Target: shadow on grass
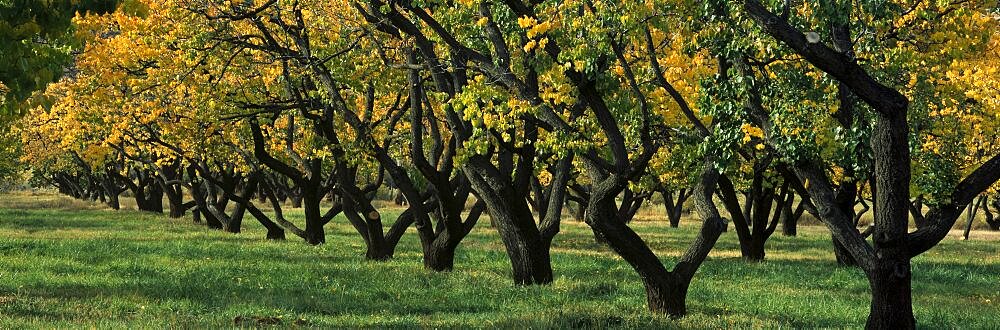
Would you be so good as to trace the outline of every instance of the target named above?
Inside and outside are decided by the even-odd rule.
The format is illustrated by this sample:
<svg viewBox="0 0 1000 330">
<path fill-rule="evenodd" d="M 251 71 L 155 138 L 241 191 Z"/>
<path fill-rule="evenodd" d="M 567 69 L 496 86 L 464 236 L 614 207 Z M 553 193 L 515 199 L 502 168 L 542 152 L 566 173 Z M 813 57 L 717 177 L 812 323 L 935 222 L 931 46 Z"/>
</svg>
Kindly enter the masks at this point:
<svg viewBox="0 0 1000 330">
<path fill-rule="evenodd" d="M 835 267 L 828 237 L 772 238 L 765 263 L 748 263 L 739 258 L 734 232 L 726 234 L 696 276 L 688 297 L 690 317 L 679 322 L 647 314 L 644 292 L 638 276 L 627 264 L 596 241 L 587 227 L 568 224 L 556 240 L 552 257 L 556 281 L 547 287 L 515 287 L 510 279 L 510 264 L 492 228 L 481 226 L 459 247 L 455 272 L 437 273 L 422 270 L 419 242 L 411 233 L 403 238 L 395 259 L 387 262 L 363 262 L 363 242 L 349 225 L 338 219 L 328 229 L 328 244 L 313 248 L 292 235 L 284 242 L 263 242 L 259 225 L 248 223 L 246 234 L 232 235 L 137 212 L 31 210 L 0 210 L 0 277 L 0 297 L 15 297 L 13 303 L 0 303 L 0 314 L 12 318 L 33 318 L 58 322 L 70 319 L 85 325 L 89 317 L 131 319 L 145 307 L 149 318 L 176 313 L 219 326 L 240 317 L 268 319 L 286 314 L 307 319 L 311 325 L 385 326 L 398 325 L 437 327 L 485 326 L 546 328 L 551 327 L 832 327 L 857 326 L 864 322 L 868 301 L 868 284 L 859 269 Z M 958 300 L 990 294 L 988 284 L 1000 271 L 1000 265 L 971 263 L 936 257 L 921 258 L 914 262 L 914 293 L 917 300 L 929 296 Z M 669 268 L 695 237 L 695 228 L 674 229 L 643 226 L 644 236 Z M 932 315 L 920 324 L 955 324 L 972 316 Z M 47 231 L 76 230 L 88 234 L 55 240 Z M 1 233 L 26 231 L 32 233 L 29 237 L 4 238 Z M 970 284 L 956 289 L 955 283 Z M 955 304 L 950 312 L 964 307 Z"/>
</svg>

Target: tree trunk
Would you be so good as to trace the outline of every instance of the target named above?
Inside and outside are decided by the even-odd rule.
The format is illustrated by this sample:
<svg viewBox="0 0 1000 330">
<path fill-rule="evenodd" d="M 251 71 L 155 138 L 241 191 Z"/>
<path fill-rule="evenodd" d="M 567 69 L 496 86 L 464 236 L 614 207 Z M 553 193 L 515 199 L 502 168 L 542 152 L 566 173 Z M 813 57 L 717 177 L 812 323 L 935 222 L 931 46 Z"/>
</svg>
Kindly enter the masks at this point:
<svg viewBox="0 0 1000 330">
<path fill-rule="evenodd" d="M 480 199 L 486 204 L 486 208 L 491 218 L 495 223 L 512 265 L 512 271 L 515 283 L 519 285 L 548 284 L 553 279 L 549 247 L 542 238 L 535 221 L 534 215 L 523 196 L 504 177 L 508 175 L 490 164 L 490 160 L 479 156 L 466 163 L 463 170 Z"/>
<path fill-rule="evenodd" d="M 119 195 L 112 193 L 108 193 L 107 197 L 106 205 L 111 208 L 115 210 L 119 210 L 120 206 Z"/>
<path fill-rule="evenodd" d="M 606 245 L 607 244 L 607 240 L 598 230 L 594 229 L 592 229 L 592 230 L 594 237 L 595 242 L 602 245 Z"/>
<path fill-rule="evenodd" d="M 804 211 L 804 206 L 803 201 L 800 200 L 799 204 L 793 212 L 790 207 L 786 208 L 782 216 L 782 236 L 797 236 L 797 223 L 801 217 Z"/>
<path fill-rule="evenodd" d="M 367 245 L 366 250 L 365 259 L 371 261 L 386 261 L 392 259 L 393 256 L 390 249 L 387 249 L 384 245 L 385 242 L 381 242 L 377 243 L 373 242 L 373 243 Z"/>
<path fill-rule="evenodd" d="M 262 222 L 265 226 L 267 230 L 266 239 L 271 240 L 286 240 L 284 229 L 272 222 L 266 223 Z"/>
<path fill-rule="evenodd" d="M 400 190 L 395 190 L 394 194 L 394 203 L 399 206 L 403 206 L 408 205 L 407 201 L 406 201 L 405 197 Z"/>
<path fill-rule="evenodd" d="M 983 204 L 983 197 L 980 197 L 978 200 L 968 205 L 967 214 L 967 223 L 964 232 L 963 239 L 968 241 L 971 230 L 973 224 L 979 207 Z"/>
<path fill-rule="evenodd" d="M 668 214 L 670 228 L 678 228 L 679 226 L 680 221 L 681 217 L 681 213 L 679 212 L 672 212 Z"/>
<path fill-rule="evenodd" d="M 303 192 L 301 195 L 301 206 L 304 207 L 305 218 L 306 226 L 305 224 L 306 242 L 312 245 L 317 245 L 325 243 L 325 233 L 323 227 L 322 215 L 320 209 L 320 197 L 314 193 L 305 191 L 309 189 L 303 188 Z"/>
<path fill-rule="evenodd" d="M 853 267 L 858 265 L 856 260 L 844 246 L 834 237 L 830 238 L 833 243 L 833 248 L 836 259 L 838 266 L 847 267 Z"/>
<path fill-rule="evenodd" d="M 678 200 L 674 202 L 674 192 L 664 190 L 660 192 L 664 201 L 665 212 L 666 212 L 669 222 L 670 228 L 678 228 L 682 216 L 683 204 L 685 197 L 685 189 L 681 189 L 679 193 Z"/>
<path fill-rule="evenodd" d="M 182 202 L 178 203 L 177 201 L 171 200 L 168 196 L 169 216 L 171 218 L 179 218 L 183 217 L 186 211 Z"/>
<path fill-rule="evenodd" d="M 221 220 L 217 218 L 206 209 L 206 211 L 202 213 L 208 228 L 215 229 L 223 229 L 224 226 Z"/>
<path fill-rule="evenodd" d="M 457 245 L 445 244 L 439 246 L 435 244 L 430 244 L 424 248 L 424 268 L 440 272 L 453 270 L 454 265 L 454 261 Z"/>
<path fill-rule="evenodd" d="M 686 315 L 686 296 L 690 282 L 678 278 L 672 274 L 658 277 L 643 278 L 643 283 L 646 291 L 647 305 L 650 311 L 657 314 L 665 314 L 672 318 L 679 318 Z"/>
<path fill-rule="evenodd" d="M 147 195 L 146 193 L 145 208 L 142 210 L 157 213 L 163 213 L 163 191 L 157 182 L 149 185 L 149 189 Z"/>
<path fill-rule="evenodd" d="M 544 284 L 548 284 L 552 282 L 553 278 L 550 256 L 550 252 L 548 248 L 529 248 L 525 245 L 516 247 L 520 250 L 515 254 L 511 255 L 511 259 L 513 271 L 513 275 L 515 283 L 521 285 Z"/>
<path fill-rule="evenodd" d="M 496 219 L 497 229 L 506 248 L 511 263 L 514 282 L 519 285 L 547 284 L 551 282 L 553 278 L 550 258 L 549 247 L 543 242 L 536 228 L 526 228 L 535 226 L 533 217 L 524 200 L 498 202 L 489 198 L 484 198 L 492 219 Z M 500 203 L 506 204 L 511 202 L 517 206 L 510 208 L 499 206 Z M 521 211 L 520 213 L 511 212 L 512 208 Z"/>
<path fill-rule="evenodd" d="M 585 210 L 586 210 L 584 206 L 577 203 L 577 205 L 572 211 L 574 219 L 575 220 L 580 222 L 584 221 L 585 214 Z"/>
<path fill-rule="evenodd" d="M 197 184 L 192 183 L 191 192 L 197 206 L 197 208 L 194 214 L 194 221 L 199 222 L 201 217 L 203 217 L 208 228 L 215 229 L 223 229 L 223 224 L 221 220 L 216 217 L 209 210 L 208 202 L 209 203 L 213 202 L 208 199 L 206 189 L 202 188 L 209 183 L 202 181 L 201 183 Z"/>
<path fill-rule="evenodd" d="M 915 321 L 912 309 L 910 260 L 893 261 L 889 260 L 878 260 L 874 270 L 867 272 L 872 293 L 871 309 L 866 325 L 866 329 L 915 329 Z"/>
<path fill-rule="evenodd" d="M 230 221 L 224 226 L 223 231 L 230 233 L 241 233 L 242 221 L 246 210 L 245 206 L 239 203 L 236 203 L 233 214 L 230 217 Z"/>
<path fill-rule="evenodd" d="M 646 289 L 648 308 L 652 313 L 665 314 L 676 318 L 686 314 L 685 300 L 688 287 L 695 272 L 719 237 L 723 226 L 720 218 L 708 219 L 703 226 L 697 239 L 676 265 L 673 272 L 667 270 L 659 259 L 637 233 L 627 226 L 615 211 L 613 196 L 596 189 L 588 204 L 587 215 L 587 224 L 605 237 L 610 247 L 636 271 L 642 280 Z"/>
<path fill-rule="evenodd" d="M 986 223 L 987 223 L 991 231 L 1000 231 L 1000 220 L 995 217 L 993 213 L 990 209 L 990 204 L 988 201 L 982 204 L 982 209 L 984 213 Z"/>
<path fill-rule="evenodd" d="M 912 202 L 910 212 L 913 219 L 914 224 L 918 229 L 926 227 L 928 224 L 925 217 L 923 215 L 923 195 L 918 195 Z"/>
<path fill-rule="evenodd" d="M 760 262 L 764 261 L 766 252 L 765 253 L 765 248 L 766 238 L 759 235 L 754 235 L 749 242 L 749 244 L 743 256 L 744 260 L 755 262 Z"/>
<path fill-rule="evenodd" d="M 164 190 L 168 201 L 169 213 L 169 218 L 178 218 L 183 217 L 186 211 L 183 201 L 183 192 L 173 187 L 168 187 Z"/>
</svg>

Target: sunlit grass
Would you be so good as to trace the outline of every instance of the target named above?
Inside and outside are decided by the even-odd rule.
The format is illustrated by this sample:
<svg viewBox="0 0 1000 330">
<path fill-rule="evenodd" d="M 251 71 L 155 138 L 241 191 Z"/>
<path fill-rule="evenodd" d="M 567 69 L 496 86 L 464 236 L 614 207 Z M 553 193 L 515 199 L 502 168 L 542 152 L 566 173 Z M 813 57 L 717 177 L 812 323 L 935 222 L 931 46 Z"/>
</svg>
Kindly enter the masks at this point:
<svg viewBox="0 0 1000 330">
<path fill-rule="evenodd" d="M 510 267 L 495 231 L 485 218 L 458 251 L 455 272 L 437 273 L 422 270 L 418 241 L 413 233 L 405 236 L 392 262 L 364 262 L 363 242 L 341 218 L 328 227 L 328 244 L 313 248 L 292 235 L 284 242 L 265 242 L 263 229 L 248 217 L 244 234 L 232 235 L 190 224 L 190 218 L 174 219 L 131 211 L 113 211 L 52 195 L 0 195 L 0 327 L 200 327 L 278 325 L 284 326 L 551 327 L 857 327 L 863 325 L 868 309 L 868 286 L 860 270 L 834 267 L 829 235 L 822 227 L 803 227 L 799 237 L 773 237 L 768 246 L 767 262 L 751 264 L 741 261 L 734 232 L 726 233 L 696 277 L 688 298 L 689 316 L 676 321 L 646 313 L 644 291 L 634 271 L 611 252 L 595 243 L 588 227 L 568 219 L 553 247 L 554 284 L 541 287 L 516 287 L 508 277 Z M 1000 241 L 958 241 L 951 238 L 914 261 L 914 296 L 919 326 L 934 328 L 995 328 L 1000 322 Z M 663 223 L 641 222 L 634 225 L 668 264 L 684 250 L 696 233 L 696 223 L 690 220 L 673 230 Z"/>
</svg>

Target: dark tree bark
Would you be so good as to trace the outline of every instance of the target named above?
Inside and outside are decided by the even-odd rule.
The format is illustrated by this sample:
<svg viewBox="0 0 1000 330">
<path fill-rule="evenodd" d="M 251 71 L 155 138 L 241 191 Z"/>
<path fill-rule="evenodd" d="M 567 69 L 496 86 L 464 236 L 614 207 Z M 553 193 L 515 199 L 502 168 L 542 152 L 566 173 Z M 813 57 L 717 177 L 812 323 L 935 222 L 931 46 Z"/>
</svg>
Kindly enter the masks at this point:
<svg viewBox="0 0 1000 330">
<path fill-rule="evenodd" d="M 990 208 L 990 204 L 989 197 L 983 197 L 988 200 L 982 204 L 982 209 L 984 213 L 986 223 L 992 231 L 1000 231 L 1000 219 L 996 218 Z M 995 199 L 993 202 L 993 206 L 995 210 L 1000 210 L 1000 199 Z"/>
<path fill-rule="evenodd" d="M 968 240 L 974 222 L 979 209 L 984 204 L 985 196 L 980 196 L 977 201 L 968 205 L 967 210 L 967 223 L 963 235 L 963 240 Z"/>
<path fill-rule="evenodd" d="M 782 214 L 782 236 L 797 236 L 797 225 L 805 210 L 806 201 L 800 199 L 797 205 L 793 210 L 790 206 L 783 209 Z M 794 203 L 794 194 L 789 197 Z"/>
<path fill-rule="evenodd" d="M 149 212 L 162 213 L 163 209 L 162 204 L 163 192 L 156 180 L 154 176 L 143 170 L 132 169 L 128 171 L 128 176 L 124 176 L 117 171 L 110 171 L 109 174 L 116 177 L 117 180 L 125 184 L 132 193 L 139 210 Z"/>
<path fill-rule="evenodd" d="M 178 218 L 183 217 L 188 208 L 192 207 L 195 203 L 185 203 L 183 188 L 181 182 L 183 175 L 179 158 L 172 163 L 161 166 L 159 170 L 159 175 L 158 182 L 164 194 L 167 198 L 169 212 L 168 214 L 170 218 Z"/>
<path fill-rule="evenodd" d="M 320 211 L 320 204 L 322 200 L 322 196 L 318 196 L 312 189 L 303 189 L 302 196 L 302 205 L 305 215 L 305 224 L 306 242 L 312 245 L 318 245 L 326 242 L 325 232 L 323 228 L 325 224 L 322 219 L 322 215 Z"/>
<path fill-rule="evenodd" d="M 586 201 L 579 197 L 573 196 L 570 194 L 568 194 L 565 207 L 568 208 L 573 217 L 574 220 L 581 222 L 583 222 L 586 209 L 585 205 Z"/>
<path fill-rule="evenodd" d="M 527 199 L 531 192 L 531 178 L 537 155 L 532 142 L 537 139 L 537 121 L 524 120 L 523 140 L 530 141 L 515 152 L 507 145 L 490 151 L 491 155 L 475 155 L 459 168 L 477 197 L 482 202 L 499 232 L 511 260 L 515 281 L 519 284 L 542 284 L 552 282 L 552 272 L 549 257 L 549 247 L 552 237 L 558 232 L 559 212 L 563 204 L 563 198 L 550 197 L 558 202 L 538 224 Z M 428 70 L 435 90 L 453 96 L 466 84 L 465 65 L 455 65 L 452 69 L 438 54 L 433 41 L 409 18 L 399 10 L 406 11 L 428 25 L 449 44 L 453 63 L 472 63 L 489 66 L 493 72 L 509 72 L 511 61 L 507 46 L 495 21 L 490 20 L 485 29 L 489 40 L 498 56 L 498 61 L 489 60 L 485 55 L 459 44 L 431 14 L 417 6 L 404 5 L 399 7 L 389 6 L 387 11 L 367 10 L 369 22 L 395 35 L 404 34 L 412 38 L 421 61 Z M 450 129 L 464 140 L 471 136 L 471 123 L 462 119 L 451 107 L 446 107 L 445 114 Z M 521 84 L 520 95 L 530 99 L 534 105 L 541 102 L 537 95 L 538 87 L 537 75 L 530 73 L 531 78 Z M 479 5 L 479 14 L 485 17 L 493 17 L 490 11 L 490 2 Z M 549 196 L 563 196 L 565 187 L 551 185 L 553 191 L 545 194 Z M 511 74 L 503 74 L 504 84 L 513 84 L 518 78 Z M 383 1 L 367 1 L 369 8 L 383 8 Z M 417 168 L 427 168 L 423 161 L 417 161 Z M 421 102 L 411 98 L 411 104 Z M 544 205 L 536 200 L 534 206 Z"/>
<path fill-rule="evenodd" d="M 234 201 L 237 205 L 225 231 L 236 233 L 240 232 L 242 220 L 244 216 L 242 212 L 248 212 L 264 226 L 267 231 L 266 238 L 270 240 L 285 240 L 285 232 L 283 228 L 274 222 L 254 205 L 252 201 L 252 194 L 258 191 L 259 181 L 262 176 L 258 171 L 247 175 L 247 179 L 239 193 L 235 193 L 235 184 L 227 185 L 224 180 L 222 186 L 227 198 Z"/>
<path fill-rule="evenodd" d="M 628 225 L 616 206 L 615 197 L 626 188 L 630 177 L 642 172 L 659 147 L 652 139 L 649 131 L 642 132 L 640 139 L 642 143 L 641 154 L 634 159 L 629 157 L 621 130 L 592 79 L 570 72 L 569 76 L 608 140 L 608 150 L 612 158 L 606 166 L 592 158 L 584 158 L 583 162 L 591 176 L 586 216 L 587 224 L 606 240 L 608 245 L 638 273 L 646 288 L 648 308 L 655 313 L 679 317 L 686 314 L 686 295 L 690 282 L 699 266 L 705 259 L 725 227 L 725 222 L 719 215 L 712 198 L 719 177 L 712 160 L 707 159 L 694 192 L 695 205 L 704 222 L 697 238 L 672 271 L 666 269 L 660 260 Z M 648 129 L 648 110 L 643 92 L 639 89 L 629 64 L 625 59 L 622 45 L 611 40 L 612 47 L 619 63 L 623 66 L 631 90 L 640 103 L 640 111 L 644 119 L 644 129 Z M 671 91 L 673 87 L 662 78 L 663 74 L 658 65 L 650 32 L 646 29 L 646 41 L 649 52 L 649 60 L 658 78 L 658 87 Z M 689 110 L 685 101 L 679 97 L 675 97 L 676 101 L 687 114 Z M 700 122 L 696 117 L 692 123 L 700 126 Z M 708 134 L 706 128 L 702 134 Z"/>
<path fill-rule="evenodd" d="M 525 199 L 526 191 L 516 189 L 511 181 L 504 176 L 512 171 L 502 171 L 496 167 L 484 156 L 473 156 L 462 168 L 469 180 L 472 188 L 477 192 L 477 196 L 484 202 L 490 216 L 497 225 L 497 229 L 505 246 L 511 262 L 514 282 L 521 285 L 546 284 L 552 282 L 552 271 L 549 252 L 550 237 L 543 237 L 541 231 L 536 227 L 534 215 Z M 558 190 L 566 188 L 553 187 Z M 525 158 L 521 162 L 529 162 Z"/>
<path fill-rule="evenodd" d="M 635 215 L 645 200 L 652 196 L 650 193 L 637 193 L 626 187 L 620 195 L 621 197 L 621 202 L 619 203 L 618 210 L 619 217 L 627 224 L 633 220 Z M 595 241 L 600 244 L 607 244 L 606 240 L 599 231 L 593 229 Z"/>
<path fill-rule="evenodd" d="M 926 227 L 929 225 L 926 220 L 923 214 L 923 206 L 924 195 L 918 195 L 912 202 L 910 208 L 910 213 L 913 219 L 914 224 L 918 229 Z"/>
<path fill-rule="evenodd" d="M 146 191 L 144 200 L 136 200 L 140 205 L 139 210 L 156 213 L 163 213 L 163 197 L 164 193 L 162 187 L 157 183 L 155 178 L 151 178 L 148 183 L 145 184 Z M 151 174 L 146 174 L 151 177 Z"/>
<path fill-rule="evenodd" d="M 725 223 L 711 201 L 713 187 L 718 174 L 712 167 L 707 167 L 701 183 L 695 189 L 694 197 L 699 214 L 716 214 L 705 219 L 698 236 L 672 271 L 665 268 L 658 258 L 638 235 L 630 229 L 617 212 L 613 212 L 614 208 L 614 194 L 607 191 L 613 182 L 606 181 L 595 189 L 588 204 L 587 222 L 597 232 L 604 237 L 608 245 L 637 271 L 646 289 L 648 308 L 655 313 L 678 317 L 686 315 L 686 295 L 691 281 L 696 270 L 705 259 L 725 227 Z"/>
<path fill-rule="evenodd" d="M 169 213 L 167 214 L 171 218 L 179 218 L 183 217 L 189 207 L 188 206 L 194 204 L 186 204 L 183 200 L 183 192 L 179 186 L 170 186 L 164 190 L 164 194 L 167 196 Z"/>
<path fill-rule="evenodd" d="M 266 238 L 270 240 L 285 240 L 285 232 L 283 228 L 273 221 L 253 204 L 253 194 L 262 194 L 267 190 L 266 177 L 255 165 L 250 173 L 238 173 L 234 167 L 226 165 L 211 166 L 205 161 L 198 159 L 189 159 L 191 164 L 187 167 L 188 187 L 194 200 L 190 203 L 196 204 L 193 210 L 195 222 L 200 222 L 200 216 L 204 213 L 211 226 L 218 225 L 223 231 L 240 234 L 245 213 L 249 213 L 263 225 L 267 231 Z M 227 205 L 230 201 L 235 204 L 232 213 L 227 213 Z M 282 217 L 280 208 L 276 207 L 274 211 L 278 217 Z M 236 150 L 247 158 L 251 158 L 244 150 Z"/>
<path fill-rule="evenodd" d="M 120 200 L 119 198 L 121 194 L 125 189 L 111 175 L 105 175 L 102 181 L 101 180 L 107 199 L 105 203 L 111 208 L 115 210 L 120 210 Z"/>
<path fill-rule="evenodd" d="M 670 227 L 675 228 L 679 227 L 679 226 L 683 211 L 683 205 L 690 196 L 690 190 L 682 188 L 677 191 L 674 191 L 666 189 L 661 190 L 661 194 L 664 202 L 665 211 L 668 217 Z"/>
<path fill-rule="evenodd" d="M 219 219 L 209 211 L 208 204 L 209 199 L 207 190 L 204 185 L 203 179 L 201 179 L 197 172 L 197 166 L 192 164 L 187 167 L 188 185 L 189 192 L 195 203 L 195 209 L 193 213 L 194 217 L 194 222 L 199 223 L 203 217 L 207 227 L 213 229 L 223 229 L 223 224 Z"/>
<path fill-rule="evenodd" d="M 424 104 L 429 102 L 422 89 L 419 70 L 411 68 L 408 78 L 410 85 L 408 89 L 410 121 L 410 159 L 420 176 L 430 184 L 426 192 L 420 192 L 407 170 L 391 157 L 388 150 L 391 140 L 377 141 L 372 135 L 368 124 L 373 119 L 360 117 L 357 112 L 346 106 L 339 109 L 345 121 L 357 131 L 356 142 L 369 147 L 380 167 L 377 181 L 361 189 L 356 180 L 357 167 L 348 166 L 342 150 L 335 149 L 334 155 L 337 160 L 338 187 L 345 200 L 344 214 L 365 240 L 367 248 L 366 257 L 371 260 L 383 260 L 391 258 L 400 238 L 408 226 L 415 223 L 424 252 L 424 263 L 426 268 L 437 271 L 452 270 L 454 263 L 454 253 L 459 243 L 470 231 L 482 212 L 482 206 L 475 206 L 463 223 L 462 212 L 470 195 L 469 184 L 461 174 L 455 172 L 454 159 L 458 136 L 467 136 L 460 128 L 464 124 L 456 122 L 457 114 L 447 109 L 447 122 L 453 127 L 453 135 L 447 140 L 442 137 L 437 119 L 432 111 L 423 111 Z M 387 233 L 383 233 L 383 224 L 371 201 L 387 172 L 410 206 L 403 216 L 399 217 Z M 343 105 L 334 77 L 323 65 L 313 65 L 313 72 L 321 78 L 319 88 L 333 99 L 341 100 L 336 103 Z M 315 127 L 318 133 L 335 145 L 339 145 L 340 137 L 335 129 L 335 123 L 331 121 L 333 113 L 324 113 L 324 116 L 306 117 L 318 123 Z M 397 96 L 397 104 L 391 107 L 387 128 L 392 133 L 405 112 L 398 104 L 401 98 Z M 369 84 L 366 94 L 364 115 L 370 116 L 375 110 L 375 87 Z M 432 148 L 427 153 L 424 149 L 424 127 L 429 127 Z M 413 67 L 417 66 L 416 54 L 409 51 L 408 61 Z M 430 205 L 424 205 L 427 200 L 432 201 Z M 432 223 L 430 215 L 436 220 Z"/>
<path fill-rule="evenodd" d="M 255 120 L 251 120 L 249 124 L 254 142 L 253 156 L 270 169 L 293 181 L 298 191 L 301 195 L 305 218 L 305 228 L 303 232 L 303 237 L 308 244 L 318 245 L 326 242 L 325 232 L 323 228 L 334 216 L 342 211 L 343 205 L 337 202 L 324 214 L 321 210 L 321 203 L 324 196 L 331 191 L 330 181 L 323 178 L 324 167 L 321 159 L 303 159 L 296 154 L 291 147 L 294 129 L 294 121 L 289 116 L 289 123 L 285 139 L 287 152 L 298 162 L 305 171 L 304 172 L 275 158 L 267 151 L 260 126 Z M 290 228 L 286 224 L 284 228 Z M 282 220 L 283 224 L 288 222 Z"/>
<path fill-rule="evenodd" d="M 778 224 L 782 210 L 788 202 L 788 197 L 791 193 L 789 182 L 784 183 L 779 192 L 775 187 L 764 188 L 764 172 L 771 161 L 763 160 L 757 163 L 755 167 L 755 175 L 752 181 L 749 193 L 741 206 L 732 183 L 726 176 L 721 176 L 718 181 L 720 194 L 723 204 L 730 214 L 740 242 L 741 254 L 745 260 L 758 262 L 764 260 L 766 254 L 765 249 L 766 242 L 774 232 Z"/>
<path fill-rule="evenodd" d="M 829 180 L 818 160 L 812 159 L 795 163 L 795 171 L 801 181 L 809 180 L 808 190 L 819 211 L 820 217 L 833 232 L 836 240 L 843 244 L 867 275 L 872 292 L 872 304 L 866 327 L 872 329 L 913 329 L 915 325 L 912 308 L 910 259 L 933 247 L 945 237 L 966 205 L 1000 178 L 1000 155 L 994 156 L 962 180 L 955 188 L 948 202 L 935 206 L 925 215 L 929 225 L 908 234 L 909 213 L 912 207 L 909 190 L 911 175 L 908 135 L 909 131 L 906 115 L 910 101 L 899 92 L 878 82 L 851 58 L 822 44 L 807 41 L 806 36 L 782 18 L 775 15 L 756 0 L 743 0 L 743 9 L 763 31 L 787 46 L 814 66 L 832 76 L 858 97 L 874 109 L 875 119 L 870 143 L 874 164 L 873 168 L 874 222 L 870 246 L 851 224 L 852 219 L 839 208 Z M 765 110 L 755 106 L 750 113 L 763 124 L 764 131 L 770 136 L 774 129 Z"/>
</svg>

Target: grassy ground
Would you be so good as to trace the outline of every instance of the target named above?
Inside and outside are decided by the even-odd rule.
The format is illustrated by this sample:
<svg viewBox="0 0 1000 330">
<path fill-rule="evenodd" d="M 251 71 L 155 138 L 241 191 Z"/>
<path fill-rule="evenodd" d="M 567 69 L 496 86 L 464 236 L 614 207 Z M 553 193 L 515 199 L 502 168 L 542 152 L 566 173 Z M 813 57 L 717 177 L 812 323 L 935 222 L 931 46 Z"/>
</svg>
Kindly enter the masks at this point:
<svg viewBox="0 0 1000 330">
<path fill-rule="evenodd" d="M 768 244 L 768 261 L 756 264 L 741 262 L 734 232 L 725 234 L 695 278 L 688 297 L 689 316 L 676 321 L 646 313 L 644 291 L 634 271 L 606 249 L 594 243 L 589 229 L 570 220 L 556 239 L 553 252 L 554 284 L 542 287 L 514 287 L 509 278 L 509 265 L 495 231 L 484 221 L 460 247 L 454 272 L 441 274 L 422 270 L 416 235 L 406 235 L 392 262 L 364 262 L 362 241 L 341 218 L 328 228 L 328 244 L 312 248 L 296 238 L 285 242 L 264 242 L 262 228 L 248 219 L 246 232 L 235 236 L 192 225 L 189 219 L 178 220 L 130 211 L 113 211 L 55 196 L 0 195 L 0 327 L 202 327 L 275 325 L 296 326 L 535 327 L 672 327 L 687 328 L 722 327 L 857 327 L 863 324 L 868 310 L 868 284 L 859 270 L 834 267 L 828 233 L 820 227 L 803 227 L 798 238 L 775 236 Z M 928 328 L 996 328 L 1000 323 L 1000 240 L 963 241 L 951 238 L 914 261 L 914 302 L 919 325 Z M 644 222 L 635 227 L 669 264 L 679 255 L 695 235 L 695 222 L 685 222 L 680 230 L 667 228 L 661 223 Z"/>
</svg>

